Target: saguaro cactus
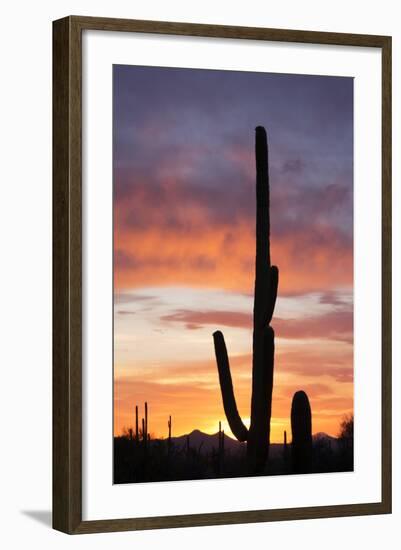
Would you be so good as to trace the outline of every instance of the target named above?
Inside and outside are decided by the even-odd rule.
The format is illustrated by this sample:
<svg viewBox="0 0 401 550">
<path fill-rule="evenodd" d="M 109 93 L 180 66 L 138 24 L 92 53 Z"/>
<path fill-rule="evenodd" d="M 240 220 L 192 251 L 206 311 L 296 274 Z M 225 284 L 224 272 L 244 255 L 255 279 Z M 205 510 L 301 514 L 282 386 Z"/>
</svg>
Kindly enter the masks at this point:
<svg viewBox="0 0 401 550">
<path fill-rule="evenodd" d="M 135 440 L 138 445 L 139 442 L 139 431 L 138 412 L 138 405 L 136 405 L 135 408 Z"/>
<path fill-rule="evenodd" d="M 217 331 L 213 334 L 215 351 L 223 402 L 224 410 L 232 432 L 239 441 L 247 441 L 248 469 L 250 473 L 259 473 L 263 471 L 268 456 L 269 444 L 274 362 L 274 332 L 270 324 L 273 314 L 277 295 L 278 281 L 278 267 L 271 265 L 270 254 L 270 230 L 268 156 L 266 130 L 259 126 L 256 130 L 255 148 L 256 162 L 256 260 L 255 265 L 256 271 L 254 291 L 253 328 L 252 396 L 251 401 L 251 418 L 249 430 L 245 426 L 238 412 L 233 387 L 226 346 L 222 332 Z"/>
<path fill-rule="evenodd" d="M 168 424 L 168 430 L 167 449 L 168 459 L 170 458 L 172 442 L 171 440 L 172 432 L 172 420 L 171 415 L 169 415 Z"/>
<path fill-rule="evenodd" d="M 283 456 L 284 462 L 287 462 L 288 458 L 288 448 L 287 437 L 287 433 L 285 429 L 284 432 L 284 437 L 283 452 Z"/>
<path fill-rule="evenodd" d="M 170 416 L 169 414 L 168 425 L 168 437 L 169 445 L 171 442 L 172 425 L 172 423 L 171 414 Z"/>
<path fill-rule="evenodd" d="M 292 447 L 292 455 L 293 471 L 296 473 L 309 473 L 312 468 L 312 419 L 310 403 L 306 393 L 303 391 L 297 391 L 293 397 L 291 411 Z"/>
<path fill-rule="evenodd" d="M 148 405 L 146 401 L 145 404 L 145 433 L 144 437 L 147 441 L 148 437 Z"/>
<path fill-rule="evenodd" d="M 147 439 L 146 435 L 145 420 L 146 419 L 142 418 L 142 441 L 145 446 L 146 444 Z"/>
<path fill-rule="evenodd" d="M 221 421 L 219 421 L 218 443 L 218 466 L 219 474 L 222 474 L 224 465 L 224 445 L 225 447 L 224 431 L 221 427 Z"/>
</svg>

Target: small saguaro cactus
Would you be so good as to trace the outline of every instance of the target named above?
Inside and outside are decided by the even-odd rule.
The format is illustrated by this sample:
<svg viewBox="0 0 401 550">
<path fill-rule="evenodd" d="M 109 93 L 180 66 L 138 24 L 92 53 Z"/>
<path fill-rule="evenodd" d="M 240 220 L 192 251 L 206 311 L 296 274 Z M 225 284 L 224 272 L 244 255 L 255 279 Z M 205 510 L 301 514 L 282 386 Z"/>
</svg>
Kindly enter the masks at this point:
<svg viewBox="0 0 401 550">
<path fill-rule="evenodd" d="M 286 463 L 288 459 L 288 449 L 287 436 L 287 432 L 288 431 L 284 430 L 284 436 L 283 453 L 283 458 Z"/>
<path fill-rule="evenodd" d="M 293 397 L 291 409 L 292 448 L 292 461 L 294 473 L 307 473 L 311 472 L 312 466 L 312 417 L 310 404 L 307 394 L 303 391 L 297 391 Z"/>
<path fill-rule="evenodd" d="M 224 430 L 222 430 L 222 424 L 220 420 L 219 422 L 219 428 L 218 437 L 219 447 L 219 451 L 224 450 Z"/>
<path fill-rule="evenodd" d="M 172 445 L 171 437 L 172 433 L 172 422 L 171 415 L 169 415 L 168 424 L 168 430 L 167 449 L 167 453 L 169 459 L 170 457 Z"/>
<path fill-rule="evenodd" d="M 238 412 L 233 387 L 225 341 L 222 332 L 217 331 L 213 334 L 215 351 L 224 409 L 231 431 L 240 442 L 247 441 L 247 453 L 248 471 L 252 474 L 262 473 L 268 457 L 273 383 L 274 357 L 274 332 L 270 324 L 273 314 L 277 295 L 278 281 L 278 268 L 270 263 L 270 230 L 268 156 L 266 130 L 260 126 L 256 129 L 255 147 L 256 165 L 256 251 L 253 320 L 253 348 L 251 414 L 249 431 L 244 424 Z"/>
<path fill-rule="evenodd" d="M 171 474 L 170 473 L 171 466 L 172 450 L 172 418 L 170 414 L 167 423 L 168 427 L 167 448 L 167 462 L 166 460 L 167 475 Z"/>
<path fill-rule="evenodd" d="M 144 437 L 147 441 L 148 437 L 148 405 L 146 401 L 145 404 L 145 428 Z"/>
<path fill-rule="evenodd" d="M 290 451 L 287 439 L 287 432 L 288 431 L 284 430 L 284 441 L 283 445 L 282 462 L 282 468 L 283 473 L 289 473 L 291 469 Z"/>
<path fill-rule="evenodd" d="M 221 474 L 223 470 L 224 462 L 224 446 L 225 442 L 224 437 L 224 430 L 222 430 L 221 425 L 221 421 L 219 421 L 218 443 L 218 465 L 219 473 Z"/>
<path fill-rule="evenodd" d="M 146 444 L 147 439 L 146 435 L 145 420 L 146 419 L 142 418 L 142 441 L 145 446 Z"/>
<path fill-rule="evenodd" d="M 168 425 L 168 437 L 169 445 L 171 442 L 172 425 L 172 422 L 171 415 L 169 416 Z"/>
<path fill-rule="evenodd" d="M 138 405 L 136 405 L 135 408 L 135 440 L 138 445 L 139 439 L 139 429 L 138 410 Z"/>
</svg>

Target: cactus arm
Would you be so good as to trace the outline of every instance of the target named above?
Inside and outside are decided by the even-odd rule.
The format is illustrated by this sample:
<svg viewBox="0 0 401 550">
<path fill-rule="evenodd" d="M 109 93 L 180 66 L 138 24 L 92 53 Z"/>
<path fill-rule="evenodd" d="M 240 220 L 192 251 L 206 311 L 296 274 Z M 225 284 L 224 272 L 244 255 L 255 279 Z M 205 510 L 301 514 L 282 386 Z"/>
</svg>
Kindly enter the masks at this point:
<svg viewBox="0 0 401 550">
<path fill-rule="evenodd" d="M 274 265 L 270 267 L 269 282 L 269 289 L 267 301 L 267 311 L 266 315 L 267 325 L 271 322 L 273 315 L 276 301 L 277 297 L 278 286 L 279 276 L 279 272 L 278 267 Z"/>
<path fill-rule="evenodd" d="M 229 364 L 229 361 L 224 337 L 221 331 L 216 331 L 213 335 L 216 359 L 217 364 L 224 409 L 231 431 L 238 440 L 242 442 L 248 440 L 248 430 L 242 421 L 237 408 L 233 387 Z"/>
</svg>

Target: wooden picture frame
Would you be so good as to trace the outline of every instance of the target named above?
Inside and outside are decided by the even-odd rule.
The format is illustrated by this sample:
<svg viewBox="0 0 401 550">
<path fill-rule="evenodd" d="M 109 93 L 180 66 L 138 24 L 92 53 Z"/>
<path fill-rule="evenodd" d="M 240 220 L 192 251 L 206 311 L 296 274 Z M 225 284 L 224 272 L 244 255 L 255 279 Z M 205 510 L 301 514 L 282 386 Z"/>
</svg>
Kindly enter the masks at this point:
<svg viewBox="0 0 401 550">
<path fill-rule="evenodd" d="M 53 22 L 53 528 L 69 534 L 260 522 L 391 513 L 391 37 L 381 36 L 195 24 L 71 16 Z M 382 449 L 382 496 L 380 502 L 266 510 L 241 511 L 190 515 L 82 521 L 82 222 L 81 155 L 82 97 L 81 79 L 82 69 L 82 34 L 84 30 L 122 31 L 132 33 L 149 33 L 187 36 L 229 38 L 329 45 L 340 45 L 381 49 L 382 67 L 382 351 Z"/>
</svg>

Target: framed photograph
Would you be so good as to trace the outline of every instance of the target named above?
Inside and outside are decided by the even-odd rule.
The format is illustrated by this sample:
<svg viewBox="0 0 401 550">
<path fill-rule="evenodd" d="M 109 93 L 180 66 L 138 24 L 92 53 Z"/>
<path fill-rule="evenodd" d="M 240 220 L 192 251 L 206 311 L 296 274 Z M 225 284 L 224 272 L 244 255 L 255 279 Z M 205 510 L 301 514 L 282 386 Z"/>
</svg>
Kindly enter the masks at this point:
<svg viewBox="0 0 401 550">
<path fill-rule="evenodd" d="M 391 513 L 391 37 L 381 36 L 82 17 L 72 16 L 53 23 L 53 305 L 53 527 L 68 534 Z"/>
</svg>

